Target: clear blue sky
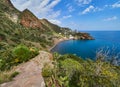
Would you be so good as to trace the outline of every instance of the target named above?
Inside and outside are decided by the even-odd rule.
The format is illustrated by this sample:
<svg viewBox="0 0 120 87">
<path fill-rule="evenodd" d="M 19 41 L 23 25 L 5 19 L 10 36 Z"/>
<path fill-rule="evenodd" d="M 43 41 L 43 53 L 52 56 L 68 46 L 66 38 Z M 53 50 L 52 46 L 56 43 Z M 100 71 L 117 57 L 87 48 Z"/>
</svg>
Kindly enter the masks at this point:
<svg viewBox="0 0 120 87">
<path fill-rule="evenodd" d="M 52 22 L 53 23 L 57 24 L 64 27 L 68 27 L 72 29 L 75 29 L 83 31 L 90 30 L 120 30 L 120 0 L 11 0 L 14 6 L 21 11 L 22 11 L 27 8 L 31 11 L 39 18 L 45 18 Z"/>
</svg>

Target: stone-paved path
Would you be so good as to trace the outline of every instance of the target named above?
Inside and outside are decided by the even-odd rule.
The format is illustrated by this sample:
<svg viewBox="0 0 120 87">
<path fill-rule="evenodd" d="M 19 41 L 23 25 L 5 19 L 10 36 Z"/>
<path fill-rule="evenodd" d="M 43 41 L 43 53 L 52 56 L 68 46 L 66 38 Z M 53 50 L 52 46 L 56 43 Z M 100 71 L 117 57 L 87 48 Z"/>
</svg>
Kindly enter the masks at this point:
<svg viewBox="0 0 120 87">
<path fill-rule="evenodd" d="M 51 60 L 52 56 L 51 54 L 44 51 L 40 51 L 40 54 L 31 60 L 16 67 L 15 71 L 21 72 L 20 73 L 20 74 L 16 76 L 13 80 L 13 81 L 1 84 L 0 87 L 45 87 L 44 79 L 43 78 L 41 74 L 43 66 L 45 65 L 43 64 L 52 64 L 50 58 Z"/>
</svg>

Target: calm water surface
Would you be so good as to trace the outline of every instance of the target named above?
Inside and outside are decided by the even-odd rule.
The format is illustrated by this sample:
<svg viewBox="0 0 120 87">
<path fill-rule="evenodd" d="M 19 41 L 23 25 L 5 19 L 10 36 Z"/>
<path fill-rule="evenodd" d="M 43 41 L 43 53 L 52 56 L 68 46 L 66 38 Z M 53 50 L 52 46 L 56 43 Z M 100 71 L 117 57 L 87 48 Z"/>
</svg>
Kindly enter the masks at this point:
<svg viewBox="0 0 120 87">
<path fill-rule="evenodd" d="M 74 54 L 83 58 L 88 58 L 95 59 L 96 51 L 101 48 L 106 47 L 104 48 L 109 47 L 112 51 L 113 46 L 116 50 L 115 49 L 115 53 L 119 53 L 120 51 L 120 31 L 89 31 L 91 32 L 87 32 L 89 33 L 96 39 L 94 40 L 72 40 L 64 41 L 55 46 L 51 51 L 53 52 L 57 52 L 61 54 Z"/>
</svg>

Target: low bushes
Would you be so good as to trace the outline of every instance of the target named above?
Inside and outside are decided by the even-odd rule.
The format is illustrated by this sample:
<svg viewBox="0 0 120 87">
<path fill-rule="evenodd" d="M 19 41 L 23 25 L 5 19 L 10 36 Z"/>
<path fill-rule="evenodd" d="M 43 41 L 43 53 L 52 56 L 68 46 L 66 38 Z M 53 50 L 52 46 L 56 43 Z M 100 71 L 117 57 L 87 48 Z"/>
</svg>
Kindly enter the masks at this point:
<svg viewBox="0 0 120 87">
<path fill-rule="evenodd" d="M 14 48 L 12 50 L 11 48 L 9 49 L 7 49 L 2 52 L 1 51 L 0 60 L 0 84 L 4 82 L 6 82 L 12 80 L 12 78 L 16 76 L 18 73 L 18 72 L 13 71 L 15 70 L 11 70 L 12 67 L 19 64 L 23 62 L 25 62 L 29 60 L 37 55 L 38 55 L 39 52 L 37 48 L 31 47 L 30 48 L 24 45 L 19 45 Z"/>
<path fill-rule="evenodd" d="M 29 48 L 24 45 L 19 45 L 13 49 L 13 55 L 15 59 L 15 62 L 23 62 L 28 60 L 31 56 L 31 52 L 30 52 Z"/>
<path fill-rule="evenodd" d="M 11 81 L 13 77 L 14 77 L 20 73 L 13 70 L 9 70 L 11 71 L 5 71 L 1 72 L 0 70 L 0 84 L 4 83 L 5 82 Z"/>
<path fill-rule="evenodd" d="M 46 87 L 119 87 L 120 85 L 119 80 L 120 82 L 120 66 L 115 66 L 111 64 L 108 62 L 98 60 L 94 61 L 90 60 L 91 59 L 84 60 L 76 56 L 72 55 L 60 55 L 55 53 L 53 61 L 54 68 L 52 70 L 52 75 L 48 72 L 50 68 L 46 68 L 46 67 L 43 69 L 44 73 L 43 75 L 46 83 Z"/>
<path fill-rule="evenodd" d="M 32 58 L 33 58 L 37 55 L 39 54 L 39 50 L 37 48 L 33 47 L 28 47 L 24 45 L 19 45 L 13 48 L 6 49 L 2 52 L 1 50 L 0 54 L 1 52 L 0 59 L 0 71 L 8 70 L 9 69 L 13 66 L 17 65 L 23 62 L 25 62 L 31 59 Z"/>
<path fill-rule="evenodd" d="M 44 68 L 42 70 L 42 76 L 47 77 L 48 77 L 52 76 L 52 68 L 49 66 L 48 65 L 44 66 Z"/>
<path fill-rule="evenodd" d="M 38 55 L 39 51 L 38 53 L 38 49 L 31 47 L 33 48 L 28 48 L 27 46 L 23 45 L 19 45 L 13 49 L 14 62 L 18 63 L 21 62 L 25 62 L 34 57 L 37 55 Z"/>
</svg>

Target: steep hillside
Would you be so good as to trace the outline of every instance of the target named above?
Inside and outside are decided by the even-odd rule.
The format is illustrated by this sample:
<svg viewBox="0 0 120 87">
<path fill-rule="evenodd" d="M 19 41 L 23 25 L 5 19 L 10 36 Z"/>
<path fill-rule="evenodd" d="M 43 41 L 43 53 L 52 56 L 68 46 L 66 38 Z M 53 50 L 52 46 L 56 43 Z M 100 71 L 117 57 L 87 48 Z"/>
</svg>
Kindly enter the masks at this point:
<svg viewBox="0 0 120 87">
<path fill-rule="evenodd" d="M 14 10 L 15 9 L 10 0 L 1 0 L 1 3 L 3 3 L 9 7 L 9 8 Z"/>
<path fill-rule="evenodd" d="M 44 29 L 43 26 L 43 25 L 35 15 L 28 10 L 26 8 L 20 15 L 20 24 L 26 27 L 31 28 L 37 28 Z"/>
<path fill-rule="evenodd" d="M 23 44 L 27 46 L 28 48 L 32 48 L 43 49 L 45 50 L 54 45 L 54 41 L 61 38 L 65 37 L 69 37 L 69 35 L 74 35 L 75 37 L 75 32 L 73 32 L 68 28 L 64 28 L 60 27 L 57 25 L 50 23 L 48 20 L 44 19 L 38 19 L 33 13 L 26 9 L 22 12 L 18 11 L 11 3 L 10 0 L 0 0 L 0 71 L 2 67 L 3 70 L 9 68 L 16 63 L 13 62 L 17 61 L 19 60 L 14 59 L 12 52 L 15 47 L 21 44 Z M 2 65 L 1 63 L 2 60 Z"/>
<path fill-rule="evenodd" d="M 21 44 L 27 46 L 31 51 L 31 48 L 43 49 L 45 50 L 54 45 L 54 39 L 60 38 L 64 37 L 62 35 L 58 34 L 64 32 L 64 29 L 54 24 L 53 24 L 46 20 L 47 21 L 45 24 L 44 20 L 40 19 L 37 18 L 33 13 L 28 10 L 27 9 L 22 12 L 18 11 L 11 3 L 10 0 L 0 0 L 0 70 L 8 69 L 12 66 L 18 64 L 18 59 L 16 59 L 13 55 L 13 49 L 19 45 Z"/>
<path fill-rule="evenodd" d="M 12 16 L 14 14 L 19 15 L 20 13 L 21 12 L 17 10 L 12 4 L 10 0 L 0 0 L 0 12 L 3 12 L 8 14 Z"/>
<path fill-rule="evenodd" d="M 50 31 L 47 26 L 46 26 L 40 22 L 38 18 L 33 15 L 30 11 L 26 10 L 22 12 L 18 11 L 10 2 L 10 0 L 0 0 L 0 71 L 6 69 L 7 69 L 14 65 L 15 58 L 14 60 L 12 52 L 14 48 L 15 47 L 20 44 L 23 44 L 30 48 L 33 47 L 35 47 L 39 49 L 45 49 L 53 45 L 53 41 L 52 38 L 56 36 L 54 36 L 52 31 L 51 33 Z M 36 22 L 37 24 L 37 25 L 33 23 L 32 26 L 29 22 L 29 21 Z M 23 21 L 24 20 L 26 21 Z"/>
<path fill-rule="evenodd" d="M 22 12 L 20 12 L 16 9 L 14 7 L 11 3 L 10 0 L 1 0 L 0 3 L 0 8 L 1 6 L 0 11 L 0 39 L 1 43 L 7 44 L 9 46 L 10 44 L 10 48 L 12 46 L 14 46 L 18 44 L 23 43 L 27 45 L 31 45 L 30 44 L 35 46 L 37 43 L 37 47 L 42 48 L 44 48 L 50 45 L 52 45 L 52 41 L 49 41 L 49 38 L 54 37 L 53 33 L 54 32 L 50 30 L 46 25 L 47 24 L 44 24 L 40 21 L 39 20 L 35 15 L 28 10 L 27 9 Z"/>
<path fill-rule="evenodd" d="M 59 33 L 60 32 L 60 28 L 62 28 L 58 26 L 49 22 L 47 19 L 40 19 L 40 23 L 41 22 L 48 27 L 51 31 L 56 31 L 54 32 Z"/>
<path fill-rule="evenodd" d="M 72 30 L 68 28 L 64 28 L 54 24 L 50 22 L 46 19 L 40 19 L 40 23 L 41 22 L 47 26 L 50 30 L 56 32 L 56 33 L 60 33 L 64 34 L 65 31 L 70 32 Z"/>
</svg>

